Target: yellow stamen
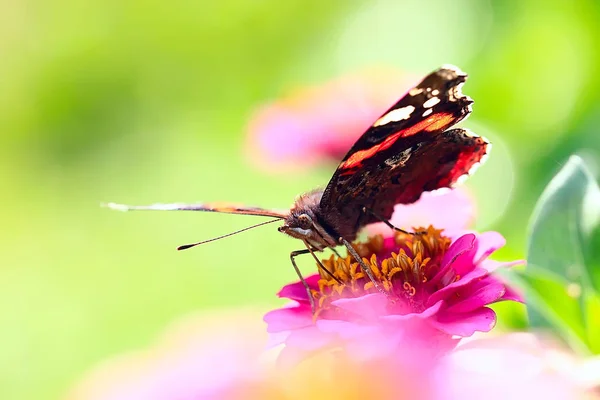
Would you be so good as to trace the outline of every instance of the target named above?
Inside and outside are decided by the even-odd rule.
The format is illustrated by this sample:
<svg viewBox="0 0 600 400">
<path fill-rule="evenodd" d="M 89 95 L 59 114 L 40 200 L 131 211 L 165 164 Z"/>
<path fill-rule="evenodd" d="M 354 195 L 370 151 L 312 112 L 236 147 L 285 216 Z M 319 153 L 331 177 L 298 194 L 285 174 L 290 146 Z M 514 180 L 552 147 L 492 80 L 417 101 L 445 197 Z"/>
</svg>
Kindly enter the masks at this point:
<svg viewBox="0 0 600 400">
<path fill-rule="evenodd" d="M 389 255 L 383 255 L 383 259 L 379 262 L 378 257 L 384 249 L 384 238 L 380 235 L 373 236 L 363 243 L 353 243 L 354 247 L 365 263 L 372 271 L 375 278 L 384 290 L 390 294 L 390 299 L 403 297 L 412 301 L 418 301 L 418 297 L 423 285 L 428 283 L 439 270 L 441 260 L 450 245 L 450 239 L 442 235 L 442 231 L 431 227 L 424 229 L 415 227 L 414 232 L 424 232 L 420 234 L 407 234 L 397 231 L 394 238 L 397 249 Z M 314 292 L 314 296 L 317 301 L 318 313 L 332 309 L 331 302 L 338 298 L 361 295 L 367 293 L 375 292 L 375 287 L 362 270 L 359 263 L 350 256 L 340 257 L 333 255 L 328 259 L 322 260 L 323 265 L 337 279 L 333 279 L 326 271 L 320 271 L 319 290 Z"/>
</svg>

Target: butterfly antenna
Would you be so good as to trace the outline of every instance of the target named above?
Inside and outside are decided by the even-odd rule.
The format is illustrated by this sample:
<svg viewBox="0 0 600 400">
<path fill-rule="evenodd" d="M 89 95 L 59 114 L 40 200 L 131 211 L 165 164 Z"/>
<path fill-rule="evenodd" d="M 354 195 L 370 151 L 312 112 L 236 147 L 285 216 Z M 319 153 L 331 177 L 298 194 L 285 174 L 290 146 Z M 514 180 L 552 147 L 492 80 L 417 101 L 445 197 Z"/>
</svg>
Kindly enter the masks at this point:
<svg viewBox="0 0 600 400">
<path fill-rule="evenodd" d="M 280 218 L 272 220 L 253 225 L 227 234 L 217 237 L 191 244 L 182 245 L 177 248 L 177 250 L 184 250 L 200 245 L 218 240 L 241 233 L 245 231 L 275 222 L 280 221 Z"/>
</svg>

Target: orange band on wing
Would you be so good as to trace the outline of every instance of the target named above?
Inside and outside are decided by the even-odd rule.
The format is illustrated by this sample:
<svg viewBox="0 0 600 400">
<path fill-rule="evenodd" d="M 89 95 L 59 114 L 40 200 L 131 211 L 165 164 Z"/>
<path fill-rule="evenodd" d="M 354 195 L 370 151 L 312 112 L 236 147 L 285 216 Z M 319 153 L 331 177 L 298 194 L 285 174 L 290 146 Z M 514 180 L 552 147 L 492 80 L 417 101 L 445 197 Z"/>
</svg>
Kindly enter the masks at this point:
<svg viewBox="0 0 600 400">
<path fill-rule="evenodd" d="M 422 131 L 430 132 L 438 130 L 442 131 L 453 124 L 456 119 L 452 114 L 446 113 L 437 113 L 439 114 L 434 114 L 416 124 L 387 137 L 384 141 L 367 149 L 358 151 L 351 155 L 344 163 L 340 165 L 339 169 L 348 169 L 360 165 L 362 161 L 371 157 L 380 151 L 384 150 L 392 146 L 399 138 L 411 136 Z"/>
<path fill-rule="evenodd" d="M 435 117 L 431 124 L 423 128 L 425 131 L 430 132 L 438 130 L 443 131 L 454 124 L 457 118 L 453 115 L 448 113 L 442 113 L 438 114 L 434 114 L 429 118 Z"/>
</svg>

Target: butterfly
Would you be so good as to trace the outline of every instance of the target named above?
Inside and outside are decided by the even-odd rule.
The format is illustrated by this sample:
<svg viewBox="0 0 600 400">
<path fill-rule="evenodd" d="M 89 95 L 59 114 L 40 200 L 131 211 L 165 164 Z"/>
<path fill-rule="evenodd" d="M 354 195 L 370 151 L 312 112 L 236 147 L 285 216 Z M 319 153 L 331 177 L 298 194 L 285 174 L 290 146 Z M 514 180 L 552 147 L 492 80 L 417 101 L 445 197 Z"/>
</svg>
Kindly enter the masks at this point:
<svg viewBox="0 0 600 400">
<path fill-rule="evenodd" d="M 492 145 L 486 139 L 461 128 L 451 128 L 471 113 L 473 100 L 460 92 L 468 76 L 455 66 L 445 65 L 427 75 L 418 85 L 412 88 L 378 119 L 361 135 L 342 160 L 326 187 L 301 194 L 289 210 L 273 210 L 226 203 L 194 204 L 157 204 L 146 206 L 130 206 L 112 203 L 107 206 L 120 210 L 186 210 L 251 215 L 276 218 L 214 239 L 178 247 L 185 249 L 250 229 L 254 227 L 280 221 L 279 231 L 303 242 L 304 248 L 290 254 L 291 263 L 305 287 L 314 310 L 314 300 L 309 287 L 296 264 L 295 256 L 310 253 L 324 271 L 336 279 L 322 264 L 314 252 L 345 245 L 348 252 L 359 264 L 378 290 L 382 290 L 370 269 L 351 245 L 360 230 L 368 224 L 382 222 L 394 229 L 402 231 L 389 222 L 396 204 L 410 204 L 418 200 L 423 192 L 452 187 L 464 181 L 487 157 Z"/>
</svg>

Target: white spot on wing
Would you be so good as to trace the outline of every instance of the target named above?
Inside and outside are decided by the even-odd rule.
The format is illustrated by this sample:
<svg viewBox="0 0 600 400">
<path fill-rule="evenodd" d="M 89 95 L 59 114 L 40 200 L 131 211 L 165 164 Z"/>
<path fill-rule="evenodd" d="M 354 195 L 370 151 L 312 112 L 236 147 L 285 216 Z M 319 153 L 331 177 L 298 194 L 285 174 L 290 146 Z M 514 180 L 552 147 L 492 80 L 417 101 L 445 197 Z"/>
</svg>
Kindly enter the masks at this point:
<svg viewBox="0 0 600 400">
<path fill-rule="evenodd" d="M 430 93 L 434 96 L 437 96 L 439 94 L 439 90 L 437 89 L 434 90 Z"/>
<path fill-rule="evenodd" d="M 415 96 L 423 92 L 423 89 L 419 88 L 414 88 L 410 90 L 408 94 L 411 96 Z"/>
<path fill-rule="evenodd" d="M 410 117 L 415 108 L 414 106 L 407 106 L 397 109 L 393 110 L 389 112 L 377 120 L 372 126 L 375 127 L 385 125 L 391 122 L 396 122 L 407 119 Z"/>
<path fill-rule="evenodd" d="M 460 82 L 451 90 L 449 92 L 449 100 L 452 101 L 456 101 L 461 98 L 462 98 L 466 101 L 472 101 L 472 99 L 468 96 L 464 95 L 462 92 L 462 88 L 464 84 L 464 82 Z"/>
<path fill-rule="evenodd" d="M 428 116 L 428 115 L 432 114 L 433 110 L 430 108 L 426 110 L 422 115 L 424 117 Z"/>
<path fill-rule="evenodd" d="M 440 101 L 439 97 L 432 97 L 423 103 L 423 107 L 426 108 L 430 108 L 434 106 L 439 103 L 440 103 L 441 99 Z"/>
</svg>

